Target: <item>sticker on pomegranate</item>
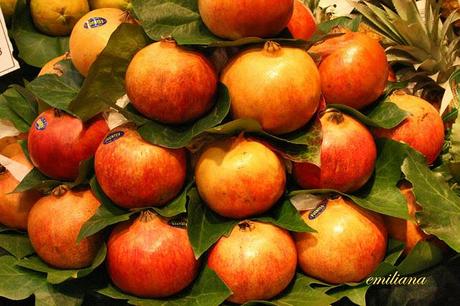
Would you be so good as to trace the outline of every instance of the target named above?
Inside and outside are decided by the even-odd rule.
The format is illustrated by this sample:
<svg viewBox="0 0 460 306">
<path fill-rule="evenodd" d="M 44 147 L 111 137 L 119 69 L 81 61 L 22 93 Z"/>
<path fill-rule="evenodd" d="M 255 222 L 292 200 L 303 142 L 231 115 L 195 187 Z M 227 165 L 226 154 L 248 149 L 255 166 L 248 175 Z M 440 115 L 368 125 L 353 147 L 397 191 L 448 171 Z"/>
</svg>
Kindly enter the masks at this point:
<svg viewBox="0 0 460 306">
<path fill-rule="evenodd" d="M 103 143 L 105 144 L 107 144 L 111 143 L 124 136 L 125 133 L 122 131 L 116 131 L 111 133 L 104 139 Z"/>
<path fill-rule="evenodd" d="M 324 212 L 327 206 L 327 202 L 325 202 L 318 205 L 318 206 L 309 213 L 308 217 L 310 220 L 314 220 L 315 219 Z"/>
<path fill-rule="evenodd" d="M 87 20 L 84 24 L 84 28 L 86 29 L 91 28 L 96 28 L 104 25 L 107 23 L 107 19 L 106 19 L 102 17 L 93 17 Z"/>
<path fill-rule="evenodd" d="M 35 125 L 36 130 L 42 131 L 40 130 L 45 130 L 47 126 L 47 122 L 45 118 L 44 117 L 40 117 L 40 118 L 36 120 Z"/>
</svg>

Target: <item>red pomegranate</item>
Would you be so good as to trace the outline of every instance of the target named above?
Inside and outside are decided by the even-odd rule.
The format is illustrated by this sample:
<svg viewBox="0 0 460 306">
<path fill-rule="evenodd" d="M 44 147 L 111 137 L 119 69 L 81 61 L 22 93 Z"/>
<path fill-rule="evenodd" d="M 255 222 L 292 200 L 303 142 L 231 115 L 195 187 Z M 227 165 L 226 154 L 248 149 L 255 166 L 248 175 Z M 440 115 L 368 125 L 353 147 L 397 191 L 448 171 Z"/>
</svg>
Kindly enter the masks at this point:
<svg viewBox="0 0 460 306">
<path fill-rule="evenodd" d="M 321 147 L 321 166 L 319 167 L 310 163 L 294 163 L 293 172 L 295 179 L 302 188 L 309 189 L 334 189 L 344 192 L 352 192 L 357 190 L 363 186 L 371 176 L 373 172 L 377 155 L 376 145 L 372 135 L 367 128 L 356 120 L 349 116 L 336 111 L 328 111 L 322 115 L 321 119 L 323 137 L 323 141 Z"/>
<path fill-rule="evenodd" d="M 373 273 L 385 256 L 387 244 L 387 232 L 382 219 L 380 216 L 357 206 L 351 202 L 342 198 L 338 198 L 319 205 L 313 210 L 304 212 L 302 216 L 305 222 L 317 231 L 316 233 L 295 233 L 295 237 L 300 268 L 308 275 L 333 284 L 338 284 L 352 282 L 359 282 Z"/>
<path fill-rule="evenodd" d="M 290 20 L 294 7 L 294 0 L 257 0 L 245 1 L 223 0 L 198 0 L 198 5 L 200 14 L 203 21 L 210 31 L 216 35 L 223 38 L 234 40 L 246 37 L 270 37 L 276 35 L 284 29 Z"/>
<path fill-rule="evenodd" d="M 310 9 L 300 0 L 294 0 L 294 8 L 292 16 L 287 26 L 287 27 L 293 38 L 306 40 L 310 39 L 315 32 L 317 28 L 315 19 Z"/>
<path fill-rule="evenodd" d="M 332 104 L 344 104 L 357 109 L 361 109 L 369 105 L 376 100 L 384 91 L 387 81 L 389 72 L 387 59 L 383 48 L 378 41 L 364 34 L 355 32 L 350 32 L 340 36 L 331 38 L 319 44 L 312 47 L 309 51 L 319 54 L 322 58 L 319 68 L 321 79 L 321 89 L 327 103 Z"/>
<path fill-rule="evenodd" d="M 72 180 L 78 177 L 79 167 L 81 162 L 93 156 L 99 144 L 108 131 L 108 127 L 105 121 L 102 117 L 97 117 L 86 123 L 77 118 L 55 109 L 50 109 L 40 114 L 33 123 L 29 131 L 28 140 L 28 150 L 33 164 L 42 172 L 49 177 L 60 180 Z"/>
<path fill-rule="evenodd" d="M 169 225 L 167 221 L 149 211 L 145 211 L 135 220 L 122 223 L 115 227 L 108 241 L 107 266 L 110 277 L 116 286 L 127 293 L 142 297 L 166 297 L 177 293 L 189 285 L 196 277 L 199 265 L 195 257 L 185 229 Z"/>
<path fill-rule="evenodd" d="M 197 163 L 195 171 L 196 182 L 200 195 L 210 208 L 220 215 L 231 218 L 244 218 L 260 214 L 270 209 L 284 193 L 286 178 L 283 164 L 275 153 L 259 141 L 248 139 L 241 136 L 221 140 L 210 144 L 202 153 Z"/>
<path fill-rule="evenodd" d="M 294 241 L 288 232 L 273 225 L 254 221 L 243 221 L 236 226 L 228 237 L 222 237 L 209 253 L 208 265 L 225 283 L 233 293 L 228 299 L 229 302 L 242 304 L 252 300 L 268 300 L 279 294 L 288 286 L 295 274 L 297 257 Z"/>
<path fill-rule="evenodd" d="M 404 142 L 421 153 L 425 156 L 428 164 L 432 164 L 441 152 L 444 142 L 444 126 L 443 121 L 437 110 L 428 102 L 420 98 L 406 94 L 401 91 L 399 91 L 390 96 L 390 101 L 396 104 L 399 108 L 411 113 L 400 125 L 392 129 L 376 129 L 374 134 L 378 137 L 382 137 L 392 139 L 396 141 Z"/>
<path fill-rule="evenodd" d="M 97 180 L 105 194 L 116 204 L 125 208 L 134 208 L 164 205 L 178 194 L 184 185 L 186 172 L 186 155 L 185 150 L 181 149 L 176 150 L 164 148 L 146 142 L 133 127 L 124 125 L 111 131 L 100 145 L 95 154 L 95 172 Z"/>
<path fill-rule="evenodd" d="M 177 46 L 174 40 L 164 40 L 152 44 L 139 51 L 134 57 L 129 65 L 126 75 L 126 85 L 127 93 L 134 107 L 146 117 L 168 124 L 183 124 L 197 119 L 205 114 L 212 106 L 217 87 L 217 75 L 212 65 L 203 54 Z"/>
<path fill-rule="evenodd" d="M 99 201 L 96 199 L 90 190 L 82 191 L 67 191 L 63 194 L 51 195 L 41 198 L 31 209 L 28 220 L 28 232 L 31 243 L 38 256 L 45 262 L 54 267 L 64 269 L 79 269 L 91 265 L 103 241 L 102 235 L 98 234 L 88 237 L 77 243 L 77 238 L 83 224 L 93 216 L 100 205 Z"/>
</svg>

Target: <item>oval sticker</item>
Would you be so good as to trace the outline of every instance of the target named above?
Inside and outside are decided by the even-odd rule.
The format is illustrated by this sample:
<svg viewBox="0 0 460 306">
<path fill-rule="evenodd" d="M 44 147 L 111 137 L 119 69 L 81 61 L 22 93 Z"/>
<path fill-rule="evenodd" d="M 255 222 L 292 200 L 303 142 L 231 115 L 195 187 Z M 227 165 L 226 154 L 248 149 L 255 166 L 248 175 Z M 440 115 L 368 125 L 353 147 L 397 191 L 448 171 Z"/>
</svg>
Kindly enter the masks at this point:
<svg viewBox="0 0 460 306">
<path fill-rule="evenodd" d="M 324 212 L 327 206 L 327 202 L 322 202 L 314 209 L 309 213 L 308 217 L 310 220 L 314 220 L 315 219 Z"/>
<path fill-rule="evenodd" d="M 117 131 L 110 133 L 104 140 L 103 142 L 104 144 L 108 144 L 113 142 L 122 137 L 125 133 L 122 131 Z"/>
<path fill-rule="evenodd" d="M 102 17 L 93 17 L 87 20 L 84 24 L 84 28 L 88 29 L 89 28 L 96 28 L 104 25 L 107 23 L 107 19 L 106 19 Z"/>
<path fill-rule="evenodd" d="M 40 130 L 45 130 L 47 126 L 47 122 L 45 118 L 43 117 L 41 117 L 36 120 L 35 125 L 36 130 L 42 131 Z"/>
</svg>

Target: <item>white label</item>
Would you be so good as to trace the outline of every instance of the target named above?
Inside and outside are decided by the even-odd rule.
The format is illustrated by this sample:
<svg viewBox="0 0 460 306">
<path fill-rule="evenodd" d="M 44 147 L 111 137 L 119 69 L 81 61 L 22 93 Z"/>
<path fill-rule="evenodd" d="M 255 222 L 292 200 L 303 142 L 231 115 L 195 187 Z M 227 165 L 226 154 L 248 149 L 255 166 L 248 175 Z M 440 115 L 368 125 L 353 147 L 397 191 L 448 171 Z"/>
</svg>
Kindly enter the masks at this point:
<svg viewBox="0 0 460 306">
<path fill-rule="evenodd" d="M 0 7 L 0 76 L 2 76 L 20 68 L 19 63 L 14 59 L 13 54 L 13 48 L 10 39 L 9 39 L 6 25 L 5 20 Z"/>
</svg>

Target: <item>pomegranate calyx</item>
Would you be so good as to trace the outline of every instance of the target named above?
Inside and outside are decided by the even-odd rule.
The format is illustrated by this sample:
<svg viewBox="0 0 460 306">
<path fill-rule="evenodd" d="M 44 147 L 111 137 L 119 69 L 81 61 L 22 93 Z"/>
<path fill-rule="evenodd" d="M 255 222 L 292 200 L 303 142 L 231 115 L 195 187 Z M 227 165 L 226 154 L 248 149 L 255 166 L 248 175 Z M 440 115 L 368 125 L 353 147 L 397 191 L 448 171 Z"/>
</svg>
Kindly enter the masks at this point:
<svg viewBox="0 0 460 306">
<path fill-rule="evenodd" d="M 157 215 L 152 211 L 150 210 L 145 210 L 141 212 L 139 219 L 141 222 L 146 223 L 151 221 L 156 218 Z"/>
<path fill-rule="evenodd" d="M 280 44 L 276 42 L 272 41 L 267 41 L 264 46 L 264 50 L 268 53 L 270 54 L 274 54 L 280 51 L 282 48 Z"/>
<path fill-rule="evenodd" d="M 254 230 L 255 226 L 251 221 L 246 220 L 239 223 L 238 226 L 241 232 L 242 231 L 250 231 Z"/>
<path fill-rule="evenodd" d="M 56 187 L 51 192 L 53 196 L 59 197 L 63 196 L 66 192 L 70 190 L 70 187 L 66 185 L 60 185 Z"/>
<path fill-rule="evenodd" d="M 344 121 L 344 117 L 343 113 L 340 112 L 335 110 L 331 110 L 327 112 L 329 114 L 327 118 L 327 120 L 334 123 L 338 125 L 342 123 Z"/>
</svg>

